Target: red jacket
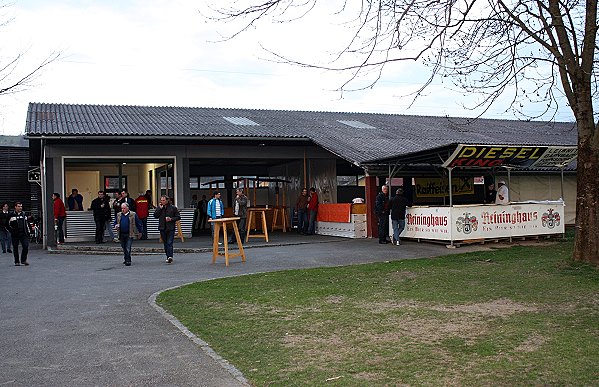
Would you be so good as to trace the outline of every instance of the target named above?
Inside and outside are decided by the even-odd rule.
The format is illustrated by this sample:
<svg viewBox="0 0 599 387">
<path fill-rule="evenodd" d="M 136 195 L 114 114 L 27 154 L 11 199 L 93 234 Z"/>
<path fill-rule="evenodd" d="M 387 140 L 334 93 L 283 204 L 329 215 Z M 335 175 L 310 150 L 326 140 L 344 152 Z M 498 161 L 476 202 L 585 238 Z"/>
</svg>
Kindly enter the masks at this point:
<svg viewBox="0 0 599 387">
<path fill-rule="evenodd" d="M 135 199 L 136 211 L 135 211 L 139 219 L 144 219 L 148 218 L 149 214 L 149 202 L 147 198 L 142 195 Z"/>
<path fill-rule="evenodd" d="M 56 198 L 53 203 L 53 205 L 54 219 L 58 219 L 60 217 L 66 217 L 66 212 L 64 203 L 60 198 Z"/>
<path fill-rule="evenodd" d="M 318 211 L 318 196 L 316 192 L 312 192 L 314 193 L 311 193 L 307 208 L 311 211 Z"/>
</svg>

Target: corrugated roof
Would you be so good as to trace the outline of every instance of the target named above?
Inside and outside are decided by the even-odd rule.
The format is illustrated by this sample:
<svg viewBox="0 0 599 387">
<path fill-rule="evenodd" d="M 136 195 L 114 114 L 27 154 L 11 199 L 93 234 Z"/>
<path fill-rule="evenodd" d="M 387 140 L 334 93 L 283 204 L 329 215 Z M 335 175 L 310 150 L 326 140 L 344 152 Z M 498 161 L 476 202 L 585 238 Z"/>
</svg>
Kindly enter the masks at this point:
<svg viewBox="0 0 599 387">
<path fill-rule="evenodd" d="M 506 120 L 476 119 L 368 113 L 327 112 L 243 109 L 133 106 L 29 103 L 26 132 L 29 137 L 46 136 L 132 136 L 201 137 L 239 137 L 299 139 L 308 139 L 348 161 L 360 163 L 371 160 L 410 154 L 454 144 L 577 145 L 577 131 L 574 123 Z M 241 117 L 258 125 L 239 125 L 228 121 L 223 117 Z M 366 129 L 348 126 L 346 122 L 359 122 L 372 128 Z"/>
</svg>

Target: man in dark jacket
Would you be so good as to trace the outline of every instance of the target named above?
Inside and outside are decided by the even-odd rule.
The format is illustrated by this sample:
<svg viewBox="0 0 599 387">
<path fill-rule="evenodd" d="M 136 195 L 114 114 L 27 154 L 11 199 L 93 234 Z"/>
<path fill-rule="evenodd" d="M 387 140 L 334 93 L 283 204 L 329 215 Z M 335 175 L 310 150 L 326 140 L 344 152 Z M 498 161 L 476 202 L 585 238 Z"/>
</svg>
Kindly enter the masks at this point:
<svg viewBox="0 0 599 387">
<path fill-rule="evenodd" d="M 169 200 L 166 196 L 161 196 L 159 204 L 154 213 L 154 218 L 159 219 L 159 229 L 162 240 L 163 240 L 166 257 L 166 263 L 171 264 L 173 261 L 173 246 L 176 229 L 176 222 L 181 219 L 178 208 L 171 204 Z"/>
<path fill-rule="evenodd" d="M 30 231 L 29 229 L 28 218 L 23 211 L 23 207 L 22 202 L 17 201 L 15 204 L 15 208 L 9 218 L 9 224 L 11 232 L 13 248 L 13 251 L 15 266 L 23 265 L 28 266 L 27 258 L 28 252 Z M 22 246 L 22 251 L 19 261 L 19 250 L 18 246 L 20 242 Z"/>
<path fill-rule="evenodd" d="M 393 243 L 399 246 L 401 243 L 400 239 L 400 235 L 405 227 L 406 208 L 409 204 L 408 200 L 403 196 L 403 188 L 398 188 L 395 195 L 391 201 L 391 216 L 393 231 L 393 238 L 392 243 Z"/>
<path fill-rule="evenodd" d="M 92 208 L 95 224 L 95 243 L 97 244 L 104 243 L 103 237 L 107 221 L 111 219 L 111 208 L 104 191 L 100 190 L 102 191 L 98 191 L 98 197 L 91 202 L 91 210 Z"/>
<path fill-rule="evenodd" d="M 130 211 L 136 212 L 136 204 L 134 200 L 129 195 L 127 190 L 123 189 L 121 193 L 121 196 L 119 200 L 118 199 L 119 208 L 123 203 L 127 203 L 129 207 Z"/>
<path fill-rule="evenodd" d="M 240 235 L 240 238 L 243 242 L 246 232 L 247 213 L 248 203 L 248 199 L 246 195 L 244 195 L 242 188 L 236 188 L 236 197 L 234 200 L 234 204 L 233 213 L 235 217 L 241 217 L 237 222 L 238 227 L 238 231 Z M 236 243 L 236 237 L 233 232 L 229 240 L 229 243 Z"/>
<path fill-rule="evenodd" d="M 388 227 L 389 212 L 388 185 L 382 185 L 381 192 L 377 195 L 375 203 L 375 213 L 378 219 L 378 235 L 380 244 L 386 244 L 390 242 L 387 239 L 388 232 L 389 226 Z"/>
</svg>

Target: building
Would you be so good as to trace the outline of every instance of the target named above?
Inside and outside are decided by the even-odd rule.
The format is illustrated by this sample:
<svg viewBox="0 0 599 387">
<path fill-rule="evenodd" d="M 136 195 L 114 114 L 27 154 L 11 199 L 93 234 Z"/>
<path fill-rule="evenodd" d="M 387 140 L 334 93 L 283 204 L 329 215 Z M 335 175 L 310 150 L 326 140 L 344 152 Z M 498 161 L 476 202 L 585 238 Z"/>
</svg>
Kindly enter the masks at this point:
<svg viewBox="0 0 599 387">
<path fill-rule="evenodd" d="M 528 147 L 559 146 L 575 147 L 578 139 L 574 123 L 556 123 L 359 113 L 289 111 L 240 109 L 89 105 L 30 103 L 28 111 L 26 130 L 32 154 L 37 156 L 42 172 L 44 208 L 51 206 L 50 192 L 60 192 L 66 198 L 73 187 L 83 194 L 86 209 L 99 189 L 114 191 L 125 188 L 134 196 L 151 188 L 155 201 L 162 194 L 172 197 L 179 208 L 189 207 L 192 195 L 210 194 L 210 188 L 223 189 L 225 205 L 230 205 L 234 186 L 243 185 L 253 191 L 253 204 L 292 206 L 302 187 L 316 186 L 323 203 L 348 202 L 353 197 L 360 196 L 371 202 L 380 185 L 393 178 L 399 178 L 399 184 L 411 187 L 412 177 L 443 177 L 442 162 L 448 159 L 460 144 L 498 145 Z M 504 176 L 500 168 L 470 170 L 457 168 L 453 176 Z M 531 176 L 549 176 L 551 186 L 561 179 L 560 169 L 552 168 L 526 173 Z M 460 200 L 479 200 L 484 197 L 484 184 L 478 184 L 472 192 Z M 447 198 L 443 195 L 424 199 L 420 203 L 447 204 Z M 569 182 L 576 178 L 570 166 L 564 171 Z M 287 181 L 285 183 L 259 182 L 260 177 Z M 372 216 L 369 216 L 369 236 L 373 235 Z M 530 193 L 520 191 L 520 200 Z M 554 200 L 557 189 L 549 192 Z M 46 230 L 52 220 L 46 217 Z"/>
</svg>

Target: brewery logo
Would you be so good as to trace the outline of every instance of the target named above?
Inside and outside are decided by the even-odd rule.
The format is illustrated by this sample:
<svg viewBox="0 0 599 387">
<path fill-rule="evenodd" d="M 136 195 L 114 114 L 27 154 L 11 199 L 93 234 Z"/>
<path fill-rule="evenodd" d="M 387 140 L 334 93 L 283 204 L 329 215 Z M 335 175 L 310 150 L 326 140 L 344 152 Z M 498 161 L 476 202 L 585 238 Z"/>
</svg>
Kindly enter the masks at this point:
<svg viewBox="0 0 599 387">
<path fill-rule="evenodd" d="M 554 209 L 550 208 L 547 212 L 543 213 L 542 218 L 542 226 L 545 227 L 549 227 L 547 228 L 552 229 L 555 227 L 560 225 L 561 218 L 559 213 L 558 212 L 554 212 Z"/>
<path fill-rule="evenodd" d="M 462 232 L 465 234 L 469 234 L 472 232 L 477 230 L 478 226 L 478 221 L 476 216 L 471 216 L 471 213 L 466 212 L 456 220 L 456 228 L 458 232 Z"/>
</svg>

